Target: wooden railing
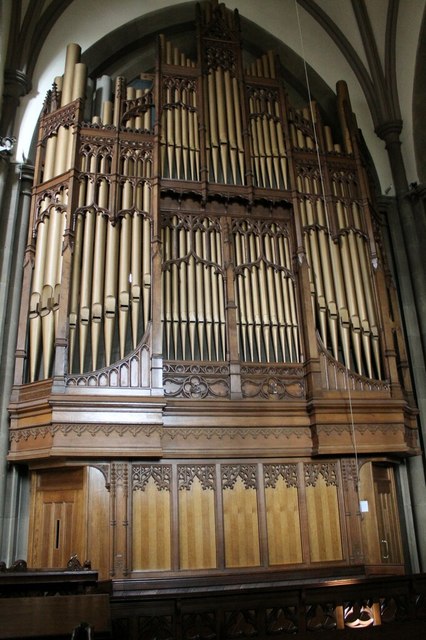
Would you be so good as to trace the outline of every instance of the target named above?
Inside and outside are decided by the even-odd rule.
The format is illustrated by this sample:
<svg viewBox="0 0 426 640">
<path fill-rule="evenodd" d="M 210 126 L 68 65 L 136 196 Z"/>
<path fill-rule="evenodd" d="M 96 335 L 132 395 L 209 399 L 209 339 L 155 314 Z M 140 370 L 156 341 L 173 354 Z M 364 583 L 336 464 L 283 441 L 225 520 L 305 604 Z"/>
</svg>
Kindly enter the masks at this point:
<svg viewBox="0 0 426 640">
<path fill-rule="evenodd" d="M 232 580 L 228 577 L 203 580 L 202 585 L 195 580 L 131 581 L 114 582 L 114 592 L 111 602 L 112 622 L 114 638 L 153 640 L 160 637 L 164 640 L 255 638 L 260 640 L 293 636 L 298 638 L 341 639 L 353 637 L 363 640 L 374 638 L 400 639 L 408 634 L 413 639 L 422 637 L 426 624 L 426 574 L 405 576 L 367 577 L 354 571 L 353 575 L 315 578 L 308 574 L 290 578 L 281 573 L 263 576 L 235 575 Z"/>
</svg>

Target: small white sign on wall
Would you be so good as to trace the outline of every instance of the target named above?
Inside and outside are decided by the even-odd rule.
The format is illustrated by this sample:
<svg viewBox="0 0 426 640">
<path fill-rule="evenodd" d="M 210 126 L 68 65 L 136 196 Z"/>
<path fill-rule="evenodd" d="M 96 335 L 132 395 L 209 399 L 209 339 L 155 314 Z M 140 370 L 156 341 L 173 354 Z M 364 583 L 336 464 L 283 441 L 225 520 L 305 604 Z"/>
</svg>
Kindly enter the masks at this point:
<svg viewBox="0 0 426 640">
<path fill-rule="evenodd" d="M 369 505 L 367 500 L 361 500 L 360 503 L 360 509 L 361 513 L 364 513 L 369 511 Z"/>
</svg>

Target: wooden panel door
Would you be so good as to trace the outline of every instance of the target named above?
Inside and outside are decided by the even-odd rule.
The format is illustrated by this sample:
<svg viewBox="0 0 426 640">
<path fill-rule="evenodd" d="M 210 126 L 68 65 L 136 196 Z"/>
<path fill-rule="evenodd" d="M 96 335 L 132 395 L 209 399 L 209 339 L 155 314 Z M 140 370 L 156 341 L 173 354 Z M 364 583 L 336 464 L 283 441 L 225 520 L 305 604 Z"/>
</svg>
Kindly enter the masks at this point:
<svg viewBox="0 0 426 640">
<path fill-rule="evenodd" d="M 389 465 L 367 462 L 360 468 L 360 496 L 361 516 L 365 562 L 371 572 L 382 572 L 386 566 L 386 571 L 400 573 L 403 568 L 403 556 L 393 468 Z"/>
<path fill-rule="evenodd" d="M 381 562 L 387 564 L 397 564 L 403 562 L 401 540 L 399 522 L 394 485 L 394 480 L 392 467 L 373 465 L 373 475 L 374 489 L 376 501 L 376 509 Z"/>
<path fill-rule="evenodd" d="M 30 530 L 29 551 L 29 565 L 35 568 L 64 568 L 72 555 L 76 554 L 81 562 L 85 560 L 84 524 L 83 469 L 73 470 L 65 471 L 45 472 L 37 473 L 33 485 L 33 516 Z"/>
</svg>

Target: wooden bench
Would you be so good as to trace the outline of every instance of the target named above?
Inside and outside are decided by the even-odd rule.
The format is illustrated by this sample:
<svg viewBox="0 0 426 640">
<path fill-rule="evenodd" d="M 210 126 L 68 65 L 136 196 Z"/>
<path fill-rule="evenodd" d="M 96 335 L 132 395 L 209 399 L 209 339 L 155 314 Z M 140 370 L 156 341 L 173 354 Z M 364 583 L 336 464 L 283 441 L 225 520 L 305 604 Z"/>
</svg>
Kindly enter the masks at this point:
<svg viewBox="0 0 426 640">
<path fill-rule="evenodd" d="M 0 598 L 0 639 L 25 638 L 71 638 L 72 630 L 82 622 L 88 623 L 93 629 L 95 638 L 111 638 L 110 609 L 109 594 L 86 594 L 82 595 L 61 595 Z"/>
</svg>

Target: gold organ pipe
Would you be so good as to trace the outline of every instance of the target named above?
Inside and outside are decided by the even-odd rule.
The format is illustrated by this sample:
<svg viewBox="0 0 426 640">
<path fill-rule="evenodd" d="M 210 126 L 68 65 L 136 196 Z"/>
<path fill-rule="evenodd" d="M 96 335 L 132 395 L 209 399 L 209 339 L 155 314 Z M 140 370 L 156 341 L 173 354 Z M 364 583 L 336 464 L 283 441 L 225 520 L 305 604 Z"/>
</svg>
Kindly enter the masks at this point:
<svg viewBox="0 0 426 640">
<path fill-rule="evenodd" d="M 49 377 L 54 344 L 55 325 L 53 312 L 55 288 L 58 282 L 58 270 L 60 283 L 60 267 L 61 259 L 62 239 L 64 227 L 64 215 L 59 207 L 52 206 L 50 210 L 46 251 L 44 257 L 43 287 L 41 294 L 41 303 L 40 314 L 42 318 L 43 364 L 44 366 L 44 379 Z M 56 195 L 58 206 L 61 202 L 62 198 L 60 194 Z"/>
<path fill-rule="evenodd" d="M 236 275 L 236 291 L 238 315 L 239 320 L 240 344 L 242 351 L 243 360 L 247 361 L 247 326 L 246 303 L 244 293 L 244 285 L 243 280 L 244 276 L 241 272 Z M 234 235 L 234 241 L 236 260 L 236 266 L 238 267 L 242 264 L 241 247 L 241 239 L 240 235 L 237 231 Z"/>
<path fill-rule="evenodd" d="M 91 328 L 92 346 L 92 370 L 97 369 L 99 345 L 102 317 L 103 319 L 103 310 L 102 306 L 103 296 L 105 265 L 105 255 L 106 227 L 108 223 L 101 212 L 97 212 L 96 216 L 95 231 L 92 288 Z"/>
<path fill-rule="evenodd" d="M 245 184 L 245 170 L 244 147 L 242 128 L 241 112 L 239 87 L 237 77 L 232 77 L 232 93 L 235 112 L 235 123 L 236 141 L 238 152 L 239 167 L 241 179 L 241 184 Z"/>
<path fill-rule="evenodd" d="M 269 301 L 270 313 L 269 319 L 271 327 L 275 361 L 279 361 L 278 336 L 278 319 L 276 295 L 276 290 L 274 274 L 274 268 L 269 264 L 266 269 L 267 277 L 267 293 Z M 272 265 L 276 264 L 273 253 L 271 238 L 267 233 L 264 238 L 265 246 L 265 254 L 267 259 Z"/>
<path fill-rule="evenodd" d="M 355 358 L 358 372 L 362 374 L 361 353 L 361 345 L 360 334 L 361 328 L 359 319 L 359 315 L 356 296 L 355 294 L 354 275 L 350 258 L 350 254 L 348 238 L 344 233 L 340 236 L 344 282 L 347 295 L 347 299 L 352 329 L 352 340 L 354 347 Z M 338 200 L 336 204 L 340 229 L 346 227 L 346 218 L 342 203 Z"/>
<path fill-rule="evenodd" d="M 255 119 L 255 105 L 254 100 L 251 96 L 249 99 L 250 116 L 250 129 L 251 135 L 250 139 L 251 141 L 252 159 L 253 171 L 257 186 L 261 184 L 261 177 L 260 164 L 259 151 L 257 137 L 257 129 Z"/>
<path fill-rule="evenodd" d="M 131 320 L 132 346 L 135 350 L 138 340 L 138 328 L 140 313 L 142 286 L 141 275 L 142 253 L 142 216 L 135 212 L 131 219 L 131 261 L 130 265 L 131 279 L 131 285 L 130 289 L 131 297 Z"/>
<path fill-rule="evenodd" d="M 254 304 L 253 290 L 251 282 L 252 277 L 251 268 L 249 267 L 245 267 L 242 272 L 242 276 L 244 287 L 244 298 L 246 307 L 247 321 L 248 343 L 250 354 L 250 360 L 254 362 L 255 336 L 255 327 Z M 241 235 L 241 241 L 242 257 L 241 256 L 242 265 L 250 261 L 250 256 L 247 254 L 248 236 L 244 234 L 245 235 Z"/>
<path fill-rule="evenodd" d="M 171 106 L 172 102 L 172 89 L 169 85 L 167 88 L 167 102 L 168 106 L 166 112 L 166 127 L 167 131 L 166 135 L 167 153 L 167 158 L 169 170 L 169 177 L 173 177 L 174 173 L 174 166 L 173 161 L 174 159 L 173 142 L 175 140 L 174 123 L 174 119 L 172 110 Z"/>
<path fill-rule="evenodd" d="M 188 90 L 188 104 L 190 108 L 188 112 L 188 135 L 189 157 L 190 164 L 189 168 L 190 180 L 198 180 L 198 175 L 197 160 L 198 150 L 196 142 L 196 130 L 197 128 L 196 111 L 191 110 L 195 107 L 196 99 L 194 90 Z"/>
<path fill-rule="evenodd" d="M 278 147 L 280 159 L 281 169 L 284 182 L 284 188 L 287 188 L 287 162 L 285 146 L 284 137 L 281 121 L 280 119 L 279 106 L 277 101 L 275 101 L 275 115 L 277 119 L 276 126 Z"/>
<path fill-rule="evenodd" d="M 263 187 L 267 187 L 267 183 L 266 176 L 267 172 L 266 167 L 266 156 L 264 136 L 264 132 L 262 124 L 262 119 L 261 106 L 259 98 L 255 98 L 255 102 L 256 118 L 255 116 L 257 142 L 260 160 L 261 177 L 262 179 L 261 184 Z"/>
<path fill-rule="evenodd" d="M 70 332 L 69 361 L 69 370 L 73 373 L 73 367 L 77 329 L 79 293 L 80 293 L 81 269 L 83 242 L 84 219 L 83 214 L 79 211 L 76 218 L 74 245 L 72 275 L 70 298 L 69 326 Z M 84 205 L 84 193 L 79 196 L 79 208 Z"/>
<path fill-rule="evenodd" d="M 228 131 L 228 136 L 233 184 L 237 184 L 237 175 L 238 159 L 235 120 L 240 120 L 240 114 L 236 110 L 236 106 L 233 100 L 233 92 L 231 75 L 229 70 L 225 70 L 224 74 L 225 92 L 226 97 L 225 101 L 226 107 L 226 112 Z"/>
<path fill-rule="evenodd" d="M 41 339 L 41 296 L 43 285 L 43 274 L 44 260 L 47 249 L 47 243 L 49 227 L 49 218 L 47 215 L 37 226 L 37 232 L 35 256 L 34 268 L 32 282 L 32 292 L 30 302 L 29 324 L 30 340 L 30 382 L 35 381 L 37 373 L 37 366 L 40 355 Z"/>
<path fill-rule="evenodd" d="M 272 159 L 272 142 L 270 136 L 270 131 L 268 118 L 265 112 L 262 115 L 262 124 L 264 143 L 266 159 L 268 177 L 270 187 L 273 188 L 274 182 L 273 157 Z M 276 183 L 279 185 L 279 182 Z"/>
<path fill-rule="evenodd" d="M 292 320 L 291 297 L 291 282 L 289 287 L 288 282 L 289 278 L 284 272 L 280 272 L 281 280 L 282 284 L 281 287 L 283 294 L 286 331 L 287 344 L 289 352 L 290 360 L 291 362 L 295 361 L 295 352 L 293 342 Z M 280 264 L 284 265 L 288 268 L 285 249 L 285 237 L 278 237 L 278 244 L 280 259 Z"/>
<path fill-rule="evenodd" d="M 80 304 L 80 330 L 79 334 L 80 338 L 79 342 L 80 346 L 80 373 L 84 372 L 84 366 L 88 335 L 91 303 L 91 278 L 93 266 L 94 233 L 95 225 L 95 213 L 93 209 L 86 210 L 84 225 L 84 232 L 81 277 Z"/>
<path fill-rule="evenodd" d="M 134 125 L 135 129 L 139 130 L 141 129 L 145 129 L 144 123 L 146 112 L 145 114 L 136 116 L 134 121 Z M 141 100 L 145 92 L 143 89 L 136 89 L 135 92 L 135 97 L 137 100 Z"/>
<path fill-rule="evenodd" d="M 323 274 L 321 263 L 321 257 L 318 245 L 318 237 L 315 225 L 316 221 L 314 217 L 313 206 L 311 200 L 306 199 L 305 203 L 308 227 L 311 227 L 308 232 L 308 236 L 310 247 L 310 252 L 312 261 L 313 275 L 315 286 L 317 301 L 319 309 L 319 318 L 321 330 L 321 338 L 327 348 L 327 308 L 325 295 L 324 291 Z"/>
<path fill-rule="evenodd" d="M 131 263 L 131 245 L 132 215 L 127 211 L 131 208 L 132 202 L 132 191 L 130 182 L 126 181 L 123 186 L 122 194 L 121 196 L 122 200 L 121 205 L 124 212 L 121 222 L 119 237 L 119 258 L 118 281 L 118 301 L 120 358 L 124 358 L 126 341 L 130 301 L 129 288 L 130 284 L 129 280 L 132 278 Z"/>
<path fill-rule="evenodd" d="M 188 293 L 188 315 L 189 327 L 190 349 L 190 359 L 195 359 L 195 346 L 196 328 L 197 318 L 196 295 L 196 268 L 194 255 L 191 253 L 189 257 L 188 266 L 188 281 L 187 285 Z M 191 243 L 189 242 L 189 238 L 187 238 L 188 244 L 191 248 Z M 189 230 L 187 233 L 189 235 Z"/>
<path fill-rule="evenodd" d="M 164 334 L 167 360 L 172 358 L 172 342 L 171 338 L 172 332 L 172 296 L 171 265 L 169 265 L 167 269 L 163 272 L 164 284 L 164 310 L 163 314 L 164 330 Z M 163 231 L 163 241 L 165 250 L 164 259 L 165 261 L 170 260 L 169 250 L 171 241 L 171 229 L 167 225 Z"/>
<path fill-rule="evenodd" d="M 195 267 L 196 293 L 196 311 L 198 335 L 200 359 L 204 360 L 204 335 L 206 327 L 205 328 L 204 299 L 204 288 L 203 265 L 200 261 L 200 257 L 202 257 L 203 253 L 202 245 L 203 241 L 202 237 L 202 233 L 200 229 L 196 229 L 194 232 L 195 240 L 195 252 L 197 257 Z"/>
<path fill-rule="evenodd" d="M 292 333 L 295 357 L 296 361 L 299 361 L 300 354 L 299 347 L 299 334 L 296 309 L 295 290 L 293 280 L 289 277 L 286 278 L 288 287 L 290 304 L 290 308 L 292 327 Z M 285 263 L 286 267 L 290 272 L 291 268 L 291 259 L 289 241 L 287 237 L 283 237 L 283 241 L 285 253 Z"/>
<path fill-rule="evenodd" d="M 218 163 L 219 159 L 218 154 L 218 148 L 219 144 L 218 139 L 217 116 L 217 107 L 216 88 L 215 84 L 216 78 L 216 73 L 212 68 L 208 75 L 208 100 L 207 100 L 209 111 L 209 122 L 210 126 L 209 131 L 210 134 L 211 156 L 214 181 L 218 183 Z"/>
<path fill-rule="evenodd" d="M 279 188 L 285 184 L 284 175 L 281 179 L 280 172 L 280 168 L 279 155 L 277 135 L 276 126 L 273 117 L 273 113 L 272 106 L 270 101 L 268 101 L 268 120 L 269 134 L 271 149 L 271 153 L 273 164 L 274 173 L 276 186 Z M 271 187 L 273 184 L 271 182 Z"/>
<path fill-rule="evenodd" d="M 370 321 L 371 335 L 374 359 L 379 380 L 381 377 L 381 368 L 379 346 L 379 335 L 371 281 L 371 277 L 368 262 L 368 249 L 362 237 L 357 235 L 356 239 L 360 258 L 362 277 L 366 298 L 368 312 L 368 316 Z"/>
<path fill-rule="evenodd" d="M 188 312 L 188 274 L 189 266 L 184 260 L 179 263 L 180 277 L 179 281 L 180 285 L 179 297 L 180 309 L 179 319 L 181 331 L 181 337 L 182 359 L 186 359 L 186 341 L 189 315 Z M 187 242 L 186 231 L 182 226 L 179 230 L 179 257 L 182 258 L 187 255 Z"/>
<path fill-rule="evenodd" d="M 224 359 L 221 352 L 221 333 L 220 298 L 221 276 L 216 272 L 215 267 L 211 267 L 212 289 L 212 308 L 213 330 L 216 360 Z M 210 241 L 211 259 L 213 263 L 221 265 L 220 255 L 217 254 L 217 241 L 215 236 L 219 236 L 220 240 L 220 233 L 215 234 Z"/>
<path fill-rule="evenodd" d="M 183 156 L 184 178 L 187 181 L 191 173 L 189 169 L 190 164 L 189 157 L 191 153 L 190 148 L 189 135 L 191 123 L 190 124 L 189 101 L 190 90 L 185 87 L 182 91 L 182 106 L 180 107 L 182 115 L 182 152 Z"/>
<path fill-rule="evenodd" d="M 181 176 L 182 158 L 182 121 L 183 111 L 180 105 L 182 98 L 181 93 L 178 87 L 174 87 L 172 97 L 174 105 L 173 114 L 174 134 L 173 138 L 174 150 L 174 159 L 176 170 L 176 175 L 179 180 Z M 169 137 L 169 144 L 171 143 L 171 139 Z"/>
<path fill-rule="evenodd" d="M 143 273 L 143 311 L 144 331 L 146 330 L 149 319 L 150 313 L 151 283 L 151 232 L 150 219 L 145 216 L 142 223 L 143 239 L 142 269 Z"/>
<path fill-rule="evenodd" d="M 331 130 L 330 126 L 325 125 L 323 128 L 324 128 L 325 139 L 326 149 L 327 152 L 334 152 L 334 147 Z"/>
<path fill-rule="evenodd" d="M 80 46 L 74 43 L 72 43 L 67 46 L 66 53 L 65 67 L 62 86 L 61 102 L 61 106 L 64 106 L 71 102 L 73 98 L 72 94 L 73 90 L 75 66 L 80 60 L 81 50 Z"/>
<path fill-rule="evenodd" d="M 221 333 L 222 360 L 225 359 L 226 347 L 226 321 L 225 302 L 223 280 L 218 274 L 217 280 L 218 282 L 219 304 L 219 313 Z M 217 263 L 223 267 L 222 258 L 221 238 L 219 232 L 216 235 L 216 259 Z"/>
<path fill-rule="evenodd" d="M 327 233 L 327 223 L 322 199 L 318 199 L 316 203 L 318 221 L 322 228 L 318 230 L 318 235 L 323 276 L 325 297 L 328 311 L 329 327 L 333 353 L 336 360 L 338 359 L 338 321 L 336 298 L 334 287 L 333 270 L 330 257 L 329 240 Z"/>
<path fill-rule="evenodd" d="M 265 263 L 263 258 L 264 254 L 262 243 L 262 236 L 258 235 L 256 237 L 257 251 L 260 258 L 260 262 L 258 270 L 259 284 L 260 292 L 264 292 L 261 296 L 262 321 L 264 345 L 265 349 L 266 361 L 270 363 L 270 340 L 271 330 L 270 307 L 269 309 L 270 301 L 270 296 L 274 292 L 268 290 L 268 285 L 267 280 Z"/>
<path fill-rule="evenodd" d="M 215 82 L 217 107 L 218 127 L 220 150 L 220 157 L 222 168 L 223 183 L 227 183 L 228 149 L 228 133 L 226 119 L 226 113 L 224 91 L 224 74 L 223 69 L 219 66 L 215 73 Z"/>
<path fill-rule="evenodd" d="M 250 271 L 253 300 L 254 322 L 255 336 L 259 362 L 261 359 L 262 347 L 261 324 L 262 320 L 261 315 L 261 308 L 258 273 L 258 268 L 256 265 L 251 265 Z M 250 261 L 255 262 L 256 255 L 255 240 L 254 234 L 250 233 L 248 237 L 250 256 Z"/>
<path fill-rule="evenodd" d="M 126 99 L 129 100 L 134 100 L 136 97 L 136 90 L 135 88 L 131 86 L 127 86 L 126 91 Z M 132 117 L 128 119 L 125 126 L 133 129 L 135 128 L 135 119 L 136 118 Z"/>
<path fill-rule="evenodd" d="M 205 301 L 205 311 L 206 335 L 208 359 L 212 360 L 213 325 L 212 291 L 214 286 L 214 266 L 206 264 L 202 266 L 203 276 L 203 282 Z M 204 219 L 203 224 L 205 230 L 203 233 L 203 254 L 204 260 L 209 261 L 209 256 L 212 254 L 210 246 L 213 241 L 214 243 L 214 234 L 217 232 L 208 233 L 209 223 L 209 219 Z"/>
<path fill-rule="evenodd" d="M 174 355 L 176 360 L 178 357 L 178 349 L 180 334 L 180 326 L 181 320 L 180 307 L 179 303 L 180 299 L 179 278 L 180 268 L 175 262 L 171 265 L 172 273 L 172 290 L 171 295 L 172 311 L 173 333 Z M 178 249 L 179 231 L 176 227 L 176 217 L 173 218 L 172 237 L 173 246 L 171 244 L 171 249 L 175 244 Z M 171 257 L 177 257 L 172 254 Z"/>
</svg>

